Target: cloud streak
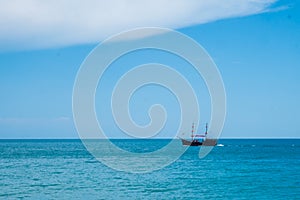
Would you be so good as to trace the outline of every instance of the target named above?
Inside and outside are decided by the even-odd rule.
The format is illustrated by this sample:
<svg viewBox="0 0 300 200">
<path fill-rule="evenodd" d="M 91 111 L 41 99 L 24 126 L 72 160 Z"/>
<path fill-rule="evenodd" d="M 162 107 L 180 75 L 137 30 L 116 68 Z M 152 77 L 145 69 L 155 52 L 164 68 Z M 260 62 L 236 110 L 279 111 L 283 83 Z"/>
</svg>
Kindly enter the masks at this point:
<svg viewBox="0 0 300 200">
<path fill-rule="evenodd" d="M 90 0 L 86 1 L 72 0 L 51 1 L 29 0 L 9 0 L 11 1 L 0 0 L 0 39 L 1 49 L 30 49 L 56 47 L 99 42 L 109 36 L 128 29 L 144 26 L 166 27 L 176 29 L 193 25 L 206 23 L 222 19 L 245 16 L 270 11 L 270 6 L 276 2 L 276 0 L 206 0 L 175 0 L 171 1 L 167 0 L 156 0 L 148 1 L 140 0 L 126 1 L 116 0 L 104 1 Z"/>
</svg>

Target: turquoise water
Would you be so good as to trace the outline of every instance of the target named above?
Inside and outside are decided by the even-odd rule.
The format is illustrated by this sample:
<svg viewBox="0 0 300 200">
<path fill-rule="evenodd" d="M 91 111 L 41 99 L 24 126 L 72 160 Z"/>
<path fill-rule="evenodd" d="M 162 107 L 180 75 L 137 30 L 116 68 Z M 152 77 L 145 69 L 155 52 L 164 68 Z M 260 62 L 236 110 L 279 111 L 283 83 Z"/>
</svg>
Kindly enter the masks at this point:
<svg viewBox="0 0 300 200">
<path fill-rule="evenodd" d="M 203 159 L 198 158 L 199 147 L 190 147 L 184 155 L 174 163 L 160 170 L 145 174 L 132 174 L 113 170 L 102 164 L 92 157 L 79 140 L 0 140 L 0 199 L 15 199 L 19 198 L 32 199 L 190 199 L 300 199 L 300 140 L 289 140 L 222 140 L 218 142 L 225 146 L 216 146 L 208 156 Z M 144 147 L 159 148 L 166 144 L 168 140 L 138 140 L 134 141 L 124 140 L 115 140 L 114 142 L 134 152 L 139 152 Z"/>
</svg>

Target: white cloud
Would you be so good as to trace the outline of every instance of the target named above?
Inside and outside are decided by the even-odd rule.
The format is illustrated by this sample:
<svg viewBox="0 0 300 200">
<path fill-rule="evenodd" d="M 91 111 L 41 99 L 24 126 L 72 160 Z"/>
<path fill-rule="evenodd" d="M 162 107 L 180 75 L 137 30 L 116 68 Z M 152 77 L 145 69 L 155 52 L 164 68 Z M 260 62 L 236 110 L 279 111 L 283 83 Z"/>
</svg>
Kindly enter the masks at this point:
<svg viewBox="0 0 300 200">
<path fill-rule="evenodd" d="M 277 0 L 171 0 L 150 0 L 152 1 L 138 0 L 125 1 L 119 0 L 89 0 L 85 1 L 75 0 L 65 0 L 55 1 L 47 0 L 43 1 L 37 0 L 0 0 L 0 41 L 1 49 L 15 49 L 42 48 L 99 42 L 112 34 L 128 29 L 144 26 L 166 27 L 176 29 L 196 24 L 200 24 L 226 18 L 244 16 L 269 11 L 269 6 Z"/>
</svg>

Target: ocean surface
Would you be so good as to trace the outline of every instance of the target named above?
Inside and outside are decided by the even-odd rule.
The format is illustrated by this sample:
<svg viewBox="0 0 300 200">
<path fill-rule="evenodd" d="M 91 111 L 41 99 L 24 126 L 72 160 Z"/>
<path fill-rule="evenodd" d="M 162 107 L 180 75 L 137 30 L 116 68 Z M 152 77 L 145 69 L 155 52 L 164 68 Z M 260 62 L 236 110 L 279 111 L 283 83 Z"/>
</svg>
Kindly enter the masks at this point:
<svg viewBox="0 0 300 200">
<path fill-rule="evenodd" d="M 300 199 L 300 140 L 292 139 L 270 139 L 249 140 L 228 139 L 219 141 L 220 146 L 216 146 L 204 159 L 199 159 L 198 155 L 199 147 L 191 147 L 174 163 L 160 170 L 144 174 L 135 174 L 117 171 L 113 170 L 96 160 L 85 148 L 80 140 L 0 140 L 0 199 Z M 117 140 L 113 142 L 132 152 L 139 152 L 144 149 L 151 151 L 164 146 L 169 140 Z"/>
</svg>

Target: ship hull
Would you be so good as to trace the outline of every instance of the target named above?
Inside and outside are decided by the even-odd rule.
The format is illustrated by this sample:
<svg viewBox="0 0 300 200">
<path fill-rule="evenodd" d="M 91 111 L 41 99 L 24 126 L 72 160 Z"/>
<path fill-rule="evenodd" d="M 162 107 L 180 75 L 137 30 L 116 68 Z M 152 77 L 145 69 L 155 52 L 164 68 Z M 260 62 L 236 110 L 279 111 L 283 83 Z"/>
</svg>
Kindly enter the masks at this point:
<svg viewBox="0 0 300 200">
<path fill-rule="evenodd" d="M 181 139 L 183 145 L 188 146 L 201 146 L 202 144 L 202 142 L 196 141 L 191 141 L 183 139 Z"/>
<path fill-rule="evenodd" d="M 217 144 L 217 140 L 215 139 L 206 139 L 204 142 L 200 142 L 196 140 L 192 141 L 187 140 L 183 139 L 181 139 L 182 143 L 182 145 L 189 146 L 215 146 Z"/>
</svg>

